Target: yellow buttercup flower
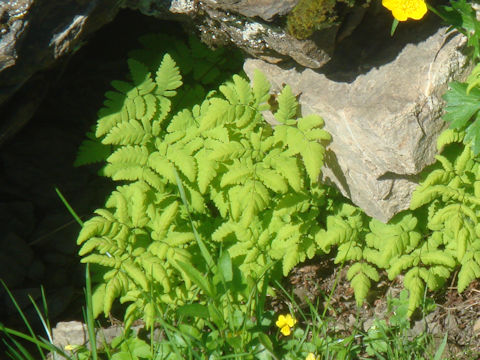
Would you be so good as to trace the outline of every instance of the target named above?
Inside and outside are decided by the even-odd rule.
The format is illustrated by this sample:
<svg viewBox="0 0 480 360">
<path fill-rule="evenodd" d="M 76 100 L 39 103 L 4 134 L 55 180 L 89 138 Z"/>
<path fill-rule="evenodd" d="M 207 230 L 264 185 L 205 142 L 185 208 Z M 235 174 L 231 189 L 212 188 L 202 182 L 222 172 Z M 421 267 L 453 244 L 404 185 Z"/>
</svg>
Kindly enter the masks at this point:
<svg viewBox="0 0 480 360">
<path fill-rule="evenodd" d="M 316 358 L 314 353 L 309 353 L 306 358 L 305 360 L 317 360 L 317 358 Z"/>
<path fill-rule="evenodd" d="M 287 336 L 291 334 L 291 328 L 295 325 L 297 321 L 289 314 L 285 315 L 279 315 L 277 322 L 276 320 L 276 325 L 279 329 L 280 327 L 280 332 L 285 336 Z"/>
<path fill-rule="evenodd" d="M 426 14 L 427 10 L 427 6 L 424 0 L 382 0 L 382 5 L 386 8 L 391 11 L 395 19 L 399 21 L 405 21 L 409 18 L 416 20 L 420 20 Z"/>
</svg>

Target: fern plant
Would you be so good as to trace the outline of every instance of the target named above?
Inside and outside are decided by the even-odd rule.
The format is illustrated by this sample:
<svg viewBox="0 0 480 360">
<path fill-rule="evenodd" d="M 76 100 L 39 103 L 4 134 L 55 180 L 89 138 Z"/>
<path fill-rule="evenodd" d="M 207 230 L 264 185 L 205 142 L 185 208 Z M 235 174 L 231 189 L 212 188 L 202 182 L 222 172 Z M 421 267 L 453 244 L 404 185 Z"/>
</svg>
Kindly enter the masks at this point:
<svg viewBox="0 0 480 360">
<path fill-rule="evenodd" d="M 326 230 L 320 233 L 318 243 L 325 252 L 329 252 L 332 246 L 337 246 L 336 263 L 348 262 L 353 263 L 348 270 L 347 277 L 351 282 L 358 305 L 362 304 L 366 297 L 373 281 L 378 281 L 380 275 L 379 270 L 384 269 L 391 281 L 403 273 L 403 284 L 409 291 L 409 316 L 421 304 L 426 288 L 433 290 L 441 289 L 454 270 L 460 268 L 458 275 L 458 291 L 463 292 L 473 280 L 480 277 L 480 228 L 479 224 L 480 204 L 480 172 L 478 159 L 474 155 L 469 145 L 460 146 L 466 134 L 448 129 L 438 139 L 437 146 L 440 151 L 447 146 L 442 155 L 437 155 L 438 162 L 435 169 L 429 173 L 414 192 L 410 206 L 411 210 L 400 213 L 387 224 L 366 217 L 359 209 L 347 204 L 341 204 L 336 212 L 328 217 Z"/>
<path fill-rule="evenodd" d="M 198 92 L 193 85 L 182 91 L 182 79 L 174 58 L 167 53 L 153 72 L 138 59 L 128 59 L 131 81 L 115 81 L 99 114 L 93 140 L 89 140 L 80 149 L 78 163 L 93 163 L 108 154 L 102 174 L 121 183 L 107 200 L 105 209 L 96 210 L 96 216 L 85 223 L 78 237 L 82 262 L 97 264 L 102 279 L 95 289 L 93 297 L 95 314 L 109 313 L 115 300 L 130 304 L 124 313 L 127 326 L 135 319 L 143 317 L 148 328 L 167 306 L 177 306 L 196 298 L 198 291 L 180 264 L 191 264 L 205 272 L 207 264 L 203 263 L 189 223 L 191 218 L 201 238 L 215 254 L 222 246 L 248 278 L 259 278 L 272 259 L 280 261 L 285 275 L 298 263 L 318 252 L 314 236 L 320 229 L 317 218 L 325 204 L 325 190 L 318 183 L 325 148 L 323 144 L 330 140 L 330 135 L 322 129 L 324 120 L 314 114 L 298 118 L 298 103 L 287 85 L 278 96 L 278 108 L 274 115 L 280 124 L 273 128 L 263 118 L 262 112 L 269 109 L 270 86 L 263 75 L 256 72 L 252 87 L 243 77 L 235 75 L 216 90 L 208 92 L 204 100 L 191 108 L 178 106 L 183 98 L 194 98 Z M 181 205 L 177 184 L 177 175 L 182 184 L 191 212 Z"/>
<path fill-rule="evenodd" d="M 113 91 L 108 91 L 95 128 L 80 148 L 77 164 L 106 161 L 101 173 L 120 183 L 108 199 L 104 209 L 98 209 L 95 216 L 84 224 L 78 239 L 82 261 L 97 266 L 97 276 L 100 280 L 93 294 L 95 315 L 108 314 L 116 300 L 129 304 L 125 313 L 127 327 L 134 319 L 144 318 L 148 327 L 169 307 L 177 307 L 204 296 L 183 264 L 190 264 L 201 272 L 206 272 L 210 266 L 203 261 L 191 225 L 191 221 L 211 254 L 227 250 L 234 266 L 252 283 L 260 278 L 274 260 L 285 277 L 294 266 L 308 258 L 335 250 L 335 264 L 349 263 L 347 278 L 352 284 L 358 306 L 365 300 L 372 285 L 385 273 L 392 280 L 402 274 L 405 287 L 409 290 L 409 315 L 420 303 L 426 288 L 438 290 L 459 266 L 458 289 L 462 292 L 472 280 L 480 276 L 480 230 L 477 217 L 480 203 L 480 178 L 477 160 L 469 146 L 461 147 L 466 133 L 452 130 L 443 133 L 438 140 L 439 151 L 437 168 L 430 173 L 414 193 L 410 210 L 399 214 L 387 224 L 372 219 L 340 196 L 335 190 L 318 183 L 326 144 L 331 137 L 323 128 L 323 120 L 315 115 L 299 116 L 298 102 L 287 84 L 276 98 L 274 116 L 279 124 L 273 127 L 264 120 L 263 112 L 271 109 L 270 85 L 261 73 L 255 73 L 253 85 L 241 76 L 235 75 L 215 89 L 220 73 L 195 70 L 196 63 L 205 71 L 204 61 L 189 63 L 181 55 L 195 53 L 195 40 L 190 40 L 191 48 L 169 42 L 172 55 L 165 53 L 160 57 L 154 36 L 144 41 L 145 49 L 131 53 L 129 81 L 112 81 Z M 180 201 L 178 180 L 185 192 L 189 210 Z M 183 79 L 174 56 L 186 65 L 186 75 Z M 223 64 L 214 56 L 208 54 L 206 63 Z"/>
</svg>

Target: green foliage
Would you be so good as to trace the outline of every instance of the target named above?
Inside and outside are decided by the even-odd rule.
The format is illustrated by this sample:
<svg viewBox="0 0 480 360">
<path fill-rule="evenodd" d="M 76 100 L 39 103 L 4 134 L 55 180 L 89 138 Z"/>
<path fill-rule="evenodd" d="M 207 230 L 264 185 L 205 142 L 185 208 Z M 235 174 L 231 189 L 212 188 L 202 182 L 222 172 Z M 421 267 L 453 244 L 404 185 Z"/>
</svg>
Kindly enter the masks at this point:
<svg viewBox="0 0 480 360">
<path fill-rule="evenodd" d="M 373 324 L 364 336 L 362 340 L 366 347 L 367 354 L 378 359 L 428 359 L 432 358 L 425 351 L 433 341 L 432 336 L 425 332 L 415 335 L 409 334 L 411 326 L 408 316 L 409 300 L 409 296 L 407 291 L 403 290 L 398 298 L 387 297 L 387 317 L 384 319 L 375 319 Z M 445 345 L 439 347 L 435 354 L 435 359 L 441 358 Z"/>
<path fill-rule="evenodd" d="M 475 11 L 471 3 L 464 0 L 456 0 L 454 1 L 450 1 L 450 6 L 439 6 L 435 12 L 450 26 L 449 30 L 456 29 L 458 30 L 466 36 L 468 40 L 467 45 L 472 51 L 471 57 L 474 62 L 480 60 L 480 24 L 477 19 Z"/>
<path fill-rule="evenodd" d="M 92 147 L 84 145 L 79 155 L 85 163 L 98 160 L 98 141 L 110 151 L 101 173 L 121 183 L 107 200 L 105 209 L 98 209 L 95 216 L 84 224 L 78 239 L 83 262 L 95 264 L 102 280 L 94 290 L 94 315 L 110 313 L 115 300 L 128 304 L 125 314 L 127 326 L 138 317 L 144 318 L 148 328 L 168 308 L 182 306 L 203 296 L 212 297 L 215 292 L 201 277 L 217 265 L 216 254 L 227 253 L 234 269 L 242 272 L 247 282 L 259 282 L 273 262 L 272 276 L 287 275 L 294 266 L 318 254 L 330 253 L 335 248 L 335 264 L 348 265 L 347 278 L 353 287 L 357 304 L 361 305 L 368 295 L 372 284 L 385 274 L 392 280 L 402 274 L 405 288 L 409 290 L 409 316 L 419 306 L 426 290 L 439 290 L 458 267 L 458 287 L 461 292 L 480 274 L 480 244 L 475 237 L 480 233 L 477 215 L 480 202 L 480 185 L 478 163 L 470 145 L 463 147 L 458 145 L 472 134 L 468 127 L 465 132 L 449 129 L 438 138 L 438 163 L 413 194 L 411 210 L 399 214 L 386 225 L 370 218 L 331 189 L 318 183 L 325 151 L 324 145 L 331 137 L 323 129 L 323 120 L 314 114 L 298 118 L 298 102 L 287 84 L 278 96 L 274 116 L 279 124 L 273 128 L 264 120 L 262 112 L 270 109 L 270 86 L 263 75 L 257 72 L 252 85 L 237 74 L 216 89 L 198 91 L 198 87 L 185 85 L 173 56 L 164 53 L 153 70 L 135 58 L 128 59 L 131 81 L 113 81 L 114 91 L 107 92 L 105 106 L 100 111 Z M 465 101 L 459 91 L 474 97 L 476 88 L 467 94 L 467 85 L 454 84 L 448 96 L 447 118 L 460 128 L 478 111 L 474 101 Z M 191 107 L 178 106 L 180 99 L 195 99 L 198 93 L 206 94 L 204 99 Z M 238 297 L 249 296 L 238 289 Z M 175 51 L 184 47 L 171 45 Z M 196 70 L 187 67 L 191 76 Z"/>
<path fill-rule="evenodd" d="M 460 131 L 465 130 L 465 135 L 464 140 L 465 144 L 470 143 L 473 151 L 476 156 L 480 153 L 480 121 L 478 121 L 480 106 L 480 88 L 477 87 L 478 83 L 477 74 L 480 70 L 478 64 L 472 76 L 468 79 L 470 82 L 465 83 L 453 82 L 449 84 L 450 88 L 444 96 L 445 100 L 447 101 L 446 112 L 444 120 L 450 123 L 450 128 Z"/>
<path fill-rule="evenodd" d="M 480 174 L 478 162 L 472 152 L 469 145 L 452 149 L 451 154 L 439 155 L 436 157 L 442 166 L 430 173 L 420 187 L 415 191 L 411 204 L 411 210 L 424 206 L 428 212 L 427 228 L 432 232 L 425 242 L 429 251 L 439 250 L 435 253 L 436 265 L 434 275 L 438 278 L 443 279 L 447 278 L 451 270 L 459 263 L 460 271 L 458 275 L 458 289 L 461 293 L 470 283 L 474 279 L 479 277 L 480 273 L 479 261 L 480 259 L 478 233 L 478 219 L 480 200 Z"/>
<path fill-rule="evenodd" d="M 264 120 L 262 112 L 269 109 L 270 86 L 262 74 L 256 73 L 252 87 L 243 77 L 235 75 L 216 90 L 208 93 L 203 101 L 191 108 L 180 107 L 178 98 L 195 98 L 189 92 L 197 93 L 196 87 L 183 86 L 180 72 L 171 54 L 165 54 L 154 71 L 134 58 L 128 59 L 131 81 L 112 81 L 115 91 L 107 91 L 104 107 L 100 110 L 95 135 L 100 142 L 112 150 L 101 173 L 121 183 L 106 201 L 106 208 L 97 210 L 95 216 L 84 224 L 78 238 L 82 262 L 96 264 L 103 279 L 96 287 L 93 296 L 95 317 L 101 312 L 107 315 L 116 299 L 129 304 L 125 313 L 127 327 L 135 318 L 144 317 L 147 327 L 152 327 L 154 319 L 165 311 L 167 305 L 176 307 L 197 296 L 197 289 L 209 296 L 212 290 L 201 284 L 201 274 L 208 268 L 198 255 L 205 252 L 195 239 L 191 224 L 195 226 L 202 241 L 214 255 L 222 248 L 229 253 L 235 265 L 248 277 L 259 280 L 271 260 L 279 260 L 284 276 L 298 263 L 314 256 L 317 251 L 315 235 L 320 229 L 317 219 L 323 210 L 325 190 L 318 183 L 325 150 L 323 144 L 331 139 L 323 129 L 323 120 L 315 114 L 296 119 L 298 104 L 289 87 L 285 87 L 278 97 L 278 109 L 274 115 L 281 124 L 273 128 Z M 82 146 L 79 156 L 84 164 L 97 160 L 97 145 L 90 147 L 88 143 Z M 179 185 L 191 210 L 180 204 Z"/>
</svg>

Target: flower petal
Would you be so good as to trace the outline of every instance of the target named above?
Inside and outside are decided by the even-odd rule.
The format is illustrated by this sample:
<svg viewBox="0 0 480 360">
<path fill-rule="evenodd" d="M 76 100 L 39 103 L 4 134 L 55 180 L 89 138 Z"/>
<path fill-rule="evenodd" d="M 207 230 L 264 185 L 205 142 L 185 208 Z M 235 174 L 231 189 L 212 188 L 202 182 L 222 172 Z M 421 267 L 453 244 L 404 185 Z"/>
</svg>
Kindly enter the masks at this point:
<svg viewBox="0 0 480 360">
<path fill-rule="evenodd" d="M 276 320 L 276 326 L 279 328 L 283 328 L 286 324 L 287 326 L 286 317 L 283 315 L 279 315 L 277 322 Z"/>
<path fill-rule="evenodd" d="M 286 324 L 291 327 L 293 327 L 295 325 L 296 321 L 290 314 L 287 314 L 285 320 L 286 320 Z"/>
<path fill-rule="evenodd" d="M 291 334 L 291 330 L 289 326 L 287 325 L 286 325 L 280 329 L 281 333 L 285 336 L 289 336 Z"/>
<path fill-rule="evenodd" d="M 427 10 L 427 6 L 424 0 L 382 0 L 382 5 L 386 8 L 391 11 L 394 18 L 400 21 L 405 21 L 409 18 L 416 20 L 420 20 L 426 14 Z"/>
</svg>

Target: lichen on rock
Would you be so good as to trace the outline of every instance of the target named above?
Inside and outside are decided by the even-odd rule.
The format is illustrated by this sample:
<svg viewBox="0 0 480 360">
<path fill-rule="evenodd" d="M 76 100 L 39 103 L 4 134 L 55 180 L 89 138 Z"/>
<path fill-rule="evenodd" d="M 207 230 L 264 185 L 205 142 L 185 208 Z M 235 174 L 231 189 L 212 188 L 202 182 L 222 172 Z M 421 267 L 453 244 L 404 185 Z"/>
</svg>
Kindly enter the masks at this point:
<svg viewBox="0 0 480 360">
<path fill-rule="evenodd" d="M 366 7 L 370 4 L 371 0 L 300 0 L 294 9 L 287 15 L 287 32 L 298 39 L 306 39 L 313 35 L 315 31 L 324 29 L 336 25 L 340 24 L 347 14 L 357 7 Z"/>
</svg>

